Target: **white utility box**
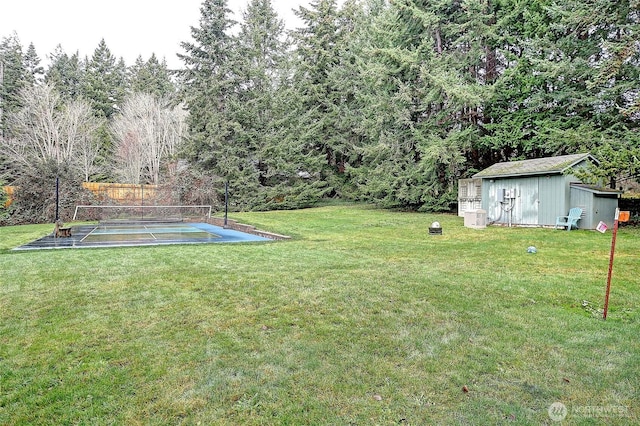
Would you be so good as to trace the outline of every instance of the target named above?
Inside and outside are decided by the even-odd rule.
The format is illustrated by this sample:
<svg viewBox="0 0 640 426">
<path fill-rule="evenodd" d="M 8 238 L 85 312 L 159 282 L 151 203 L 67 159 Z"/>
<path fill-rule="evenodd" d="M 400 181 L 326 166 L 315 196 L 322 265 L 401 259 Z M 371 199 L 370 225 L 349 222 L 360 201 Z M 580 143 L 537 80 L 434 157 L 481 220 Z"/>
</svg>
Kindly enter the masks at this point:
<svg viewBox="0 0 640 426">
<path fill-rule="evenodd" d="M 473 211 L 466 211 L 464 214 L 464 226 L 466 227 L 478 229 L 486 228 L 487 224 L 487 211 L 480 209 Z"/>
</svg>

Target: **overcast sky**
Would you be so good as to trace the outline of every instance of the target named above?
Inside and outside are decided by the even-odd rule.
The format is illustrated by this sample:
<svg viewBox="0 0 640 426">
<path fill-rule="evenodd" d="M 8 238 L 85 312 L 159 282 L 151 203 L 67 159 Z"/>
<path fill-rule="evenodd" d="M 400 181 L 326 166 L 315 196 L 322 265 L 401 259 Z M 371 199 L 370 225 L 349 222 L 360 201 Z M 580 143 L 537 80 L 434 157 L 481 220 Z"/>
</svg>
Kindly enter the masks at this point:
<svg viewBox="0 0 640 426">
<path fill-rule="evenodd" d="M 146 60 L 154 53 L 160 59 L 165 58 L 170 68 L 180 67 L 183 63 L 176 57 L 176 53 L 183 53 L 179 43 L 191 40 L 190 26 L 199 27 L 201 0 L 174 0 L 170 1 L 142 0 L 0 0 L 0 39 L 10 36 L 15 31 L 25 49 L 32 42 L 43 64 L 47 63 L 47 58 L 55 49 L 58 44 L 70 55 L 78 51 L 81 57 L 91 56 L 103 37 L 112 54 L 118 57 L 123 57 L 127 65 L 132 65 L 139 54 Z M 290 30 L 300 24 L 291 10 L 302 5 L 308 5 L 309 0 L 271 0 L 274 8 Z M 228 7 L 236 13 L 235 20 L 241 20 L 240 10 L 246 10 L 247 0 L 228 0 Z"/>
</svg>

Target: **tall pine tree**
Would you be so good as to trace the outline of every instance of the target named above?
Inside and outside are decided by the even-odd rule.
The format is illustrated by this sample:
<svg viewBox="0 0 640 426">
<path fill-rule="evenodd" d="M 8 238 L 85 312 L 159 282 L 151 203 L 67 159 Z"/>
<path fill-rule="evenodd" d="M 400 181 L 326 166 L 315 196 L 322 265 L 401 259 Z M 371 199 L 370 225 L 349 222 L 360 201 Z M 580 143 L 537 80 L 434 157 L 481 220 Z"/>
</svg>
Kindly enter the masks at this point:
<svg viewBox="0 0 640 426">
<path fill-rule="evenodd" d="M 41 61 L 38 55 L 33 43 L 30 43 L 24 56 L 24 64 L 27 71 L 27 78 L 31 84 L 35 84 L 37 82 L 41 82 L 44 75 L 44 69 L 41 65 Z"/>
<path fill-rule="evenodd" d="M 116 58 L 107 46 L 105 40 L 102 39 L 92 55 L 91 59 L 87 61 L 86 66 L 85 79 L 83 83 L 83 95 L 91 104 L 97 116 L 109 119 L 116 113 L 125 93 L 125 83 L 123 65 L 122 61 L 117 62 Z"/>
<path fill-rule="evenodd" d="M 300 173 L 309 179 L 316 191 L 315 199 L 328 195 L 337 195 L 339 188 L 333 186 L 335 173 L 343 171 L 345 158 L 342 146 L 342 138 L 336 123 L 340 120 L 338 107 L 342 95 L 328 74 L 340 63 L 339 51 L 340 35 L 338 25 L 339 16 L 336 0 L 315 0 L 310 3 L 309 7 L 300 7 L 295 14 L 302 20 L 303 26 L 294 32 L 295 54 L 295 71 L 293 83 L 298 97 L 299 109 L 292 111 L 297 116 L 296 131 L 300 152 L 306 157 Z"/>
<path fill-rule="evenodd" d="M 84 73 L 84 68 L 79 56 L 78 52 L 70 56 L 58 45 L 52 54 L 50 54 L 50 64 L 44 75 L 45 82 L 53 85 L 65 100 L 75 100 L 82 96 L 83 91 Z"/>
<path fill-rule="evenodd" d="M 146 63 L 140 55 L 131 69 L 130 86 L 131 91 L 136 92 L 153 94 L 158 97 L 167 97 L 175 93 L 175 86 L 171 80 L 170 73 L 167 66 L 166 61 L 159 61 L 153 53 Z"/>
<path fill-rule="evenodd" d="M 235 46 L 233 59 L 236 78 L 237 95 L 231 105 L 231 113 L 238 126 L 235 140 L 239 164 L 242 174 L 241 181 L 237 182 L 236 194 L 242 196 L 254 208 L 272 207 L 278 204 L 276 200 L 284 198 L 291 198 L 296 186 L 292 181 L 297 177 L 289 168 L 289 163 L 296 163 L 295 157 L 289 156 L 287 162 L 281 161 L 285 144 L 278 125 L 282 120 L 284 112 L 281 106 L 282 97 L 280 93 L 285 89 L 288 80 L 285 72 L 287 44 L 284 39 L 284 23 L 277 15 L 270 0 L 252 0 L 244 13 L 239 32 L 235 38 Z"/>
<path fill-rule="evenodd" d="M 226 0 L 205 0 L 200 9 L 201 15 L 199 27 L 191 27 L 192 41 L 181 43 L 185 53 L 178 55 L 183 61 L 186 69 L 181 73 L 182 83 L 184 87 L 184 99 L 190 113 L 188 121 L 189 127 L 189 138 L 186 150 L 186 154 L 191 161 L 202 169 L 215 175 L 219 183 L 226 180 L 235 181 L 239 172 L 236 161 L 234 148 L 237 126 L 230 118 L 229 107 L 235 91 L 235 78 L 230 59 L 233 55 L 233 47 L 230 32 L 235 23 L 230 17 L 232 12 L 227 6 Z"/>
<path fill-rule="evenodd" d="M 103 38 L 95 50 L 91 58 L 86 61 L 84 77 L 82 84 L 82 97 L 88 101 L 97 118 L 104 119 L 103 124 L 99 130 L 100 164 L 103 170 L 109 170 L 108 166 L 113 150 L 113 139 L 108 128 L 108 123 L 119 110 L 126 90 L 126 68 L 122 59 L 116 60 Z M 113 178 L 108 171 L 106 176 L 100 177 L 108 180 Z"/>
<path fill-rule="evenodd" d="M 3 38 L 0 44 L 0 136 L 8 136 L 6 122 L 7 115 L 15 112 L 19 110 L 21 106 L 20 97 L 20 90 L 28 85 L 30 79 L 24 62 L 23 49 L 17 34 L 15 33 L 11 36 Z"/>
</svg>

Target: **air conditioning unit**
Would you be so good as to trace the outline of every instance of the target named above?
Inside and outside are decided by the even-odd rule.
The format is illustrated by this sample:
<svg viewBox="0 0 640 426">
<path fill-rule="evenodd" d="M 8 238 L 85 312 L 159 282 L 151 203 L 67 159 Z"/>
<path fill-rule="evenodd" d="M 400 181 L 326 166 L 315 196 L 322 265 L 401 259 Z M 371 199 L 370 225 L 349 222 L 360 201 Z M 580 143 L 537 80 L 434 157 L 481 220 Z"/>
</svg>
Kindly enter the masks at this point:
<svg viewBox="0 0 640 426">
<path fill-rule="evenodd" d="M 465 212 L 464 219 L 464 226 L 470 228 L 479 229 L 486 228 L 487 222 L 487 212 L 481 209 L 477 209 L 479 210 Z"/>
</svg>

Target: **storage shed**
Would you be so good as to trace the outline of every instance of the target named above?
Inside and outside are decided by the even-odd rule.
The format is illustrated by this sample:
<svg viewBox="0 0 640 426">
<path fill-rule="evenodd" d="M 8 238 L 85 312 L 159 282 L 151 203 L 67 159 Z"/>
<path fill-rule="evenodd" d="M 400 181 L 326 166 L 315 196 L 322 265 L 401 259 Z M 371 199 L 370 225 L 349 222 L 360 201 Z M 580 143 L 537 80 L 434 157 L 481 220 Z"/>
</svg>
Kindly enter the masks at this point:
<svg viewBox="0 0 640 426">
<path fill-rule="evenodd" d="M 583 215 L 577 226 L 582 229 L 594 229 L 600 220 L 612 226 L 620 192 L 583 184 L 572 172 L 591 163 L 597 163 L 596 159 L 587 153 L 537 159 L 498 163 L 474 175 L 473 179 L 481 179 L 481 208 L 487 212 L 487 220 L 491 223 L 524 226 L 554 226 L 557 217 L 566 215 L 570 208 L 579 207 L 583 209 Z"/>
<path fill-rule="evenodd" d="M 570 188 L 570 197 L 572 201 L 572 206 L 583 208 L 583 214 L 578 224 L 581 229 L 595 229 L 600 221 L 604 222 L 611 228 L 614 221 L 616 209 L 621 192 L 616 190 L 578 183 L 571 183 Z"/>
</svg>

